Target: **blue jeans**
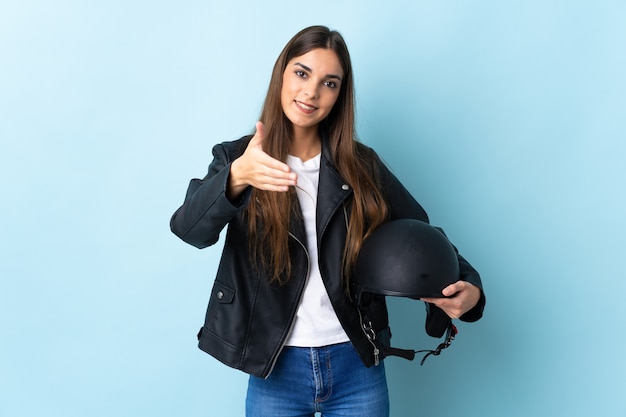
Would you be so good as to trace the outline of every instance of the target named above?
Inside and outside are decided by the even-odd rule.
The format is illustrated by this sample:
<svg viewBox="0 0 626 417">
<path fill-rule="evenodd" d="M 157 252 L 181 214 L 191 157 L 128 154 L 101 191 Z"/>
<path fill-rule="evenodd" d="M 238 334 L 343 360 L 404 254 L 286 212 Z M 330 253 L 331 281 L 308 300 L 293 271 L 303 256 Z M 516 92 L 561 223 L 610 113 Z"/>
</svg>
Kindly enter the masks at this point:
<svg viewBox="0 0 626 417">
<path fill-rule="evenodd" d="M 389 417 L 389 402 L 386 378 L 383 362 L 376 366 L 366 369 L 350 342 L 316 348 L 284 347 L 272 372 L 267 379 L 250 376 L 246 402 L 246 417 L 312 417 L 316 411 L 324 417 Z"/>
</svg>

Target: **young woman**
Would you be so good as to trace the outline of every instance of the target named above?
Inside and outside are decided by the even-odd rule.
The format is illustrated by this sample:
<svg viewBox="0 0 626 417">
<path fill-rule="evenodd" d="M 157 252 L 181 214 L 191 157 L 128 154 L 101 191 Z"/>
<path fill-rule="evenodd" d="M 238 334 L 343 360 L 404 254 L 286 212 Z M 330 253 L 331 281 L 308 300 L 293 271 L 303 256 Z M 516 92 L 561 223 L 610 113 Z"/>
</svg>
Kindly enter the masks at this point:
<svg viewBox="0 0 626 417">
<path fill-rule="evenodd" d="M 191 181 L 183 204 L 171 218 L 171 230 L 186 242 L 202 249 L 217 242 L 220 233 L 228 224 L 222 256 L 202 329 L 198 335 L 200 348 L 224 363 L 250 374 L 246 407 L 246 416 L 311 416 L 318 410 L 325 416 L 385 417 L 389 408 L 384 364 L 361 328 L 358 313 L 350 294 L 350 276 L 363 239 L 383 222 L 406 217 L 428 222 L 428 215 L 372 151 L 355 140 L 353 75 L 349 53 L 341 34 L 319 25 L 302 30 L 289 41 L 275 63 L 263 110 L 254 135 L 216 145 L 206 178 Z M 428 300 L 452 317 L 470 322 L 480 319 L 484 301 L 479 274 L 459 255 L 460 279 L 442 292 L 455 297 Z M 374 328 L 383 342 L 389 338 L 385 301 L 381 296 Z"/>
</svg>

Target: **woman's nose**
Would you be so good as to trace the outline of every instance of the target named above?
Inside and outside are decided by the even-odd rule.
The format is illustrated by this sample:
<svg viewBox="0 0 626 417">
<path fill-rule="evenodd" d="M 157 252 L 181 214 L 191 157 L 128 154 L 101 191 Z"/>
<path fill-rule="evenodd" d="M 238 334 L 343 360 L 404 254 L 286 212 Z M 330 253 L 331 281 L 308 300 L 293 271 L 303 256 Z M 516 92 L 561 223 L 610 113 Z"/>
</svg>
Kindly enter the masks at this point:
<svg viewBox="0 0 626 417">
<path fill-rule="evenodd" d="M 316 98 L 318 93 L 318 87 L 317 83 L 312 82 L 308 82 L 304 87 L 304 92 L 306 96 L 312 98 Z"/>
</svg>

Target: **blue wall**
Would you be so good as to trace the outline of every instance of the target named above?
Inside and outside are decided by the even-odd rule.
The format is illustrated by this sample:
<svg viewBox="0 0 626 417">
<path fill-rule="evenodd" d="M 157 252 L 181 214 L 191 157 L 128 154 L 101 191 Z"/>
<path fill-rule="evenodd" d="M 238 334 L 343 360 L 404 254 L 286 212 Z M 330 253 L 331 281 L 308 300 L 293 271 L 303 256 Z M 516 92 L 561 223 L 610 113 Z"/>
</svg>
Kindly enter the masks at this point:
<svg viewBox="0 0 626 417">
<path fill-rule="evenodd" d="M 322 23 L 341 30 L 350 46 L 356 73 L 359 133 L 362 141 L 375 148 L 483 276 L 489 298 L 485 318 L 476 324 L 459 324 L 460 333 L 452 347 L 423 366 L 397 359 L 387 360 L 393 416 L 624 416 L 626 412 L 624 279 L 626 116 L 626 5 L 617 1 L 319 1 L 315 2 L 119 1 L 98 2 L 26 0 L 0 3 L 0 179 L 2 194 L 0 277 L 0 416 L 242 416 L 247 378 L 197 350 L 195 336 L 202 320 L 221 248 L 197 251 L 169 233 L 168 218 L 181 202 L 189 178 L 204 175 L 213 143 L 238 137 L 254 127 L 275 58 L 286 41 L 302 27 Z M 424 334 L 422 304 L 394 298 L 390 310 L 396 346 L 430 348 L 439 342 Z"/>
</svg>

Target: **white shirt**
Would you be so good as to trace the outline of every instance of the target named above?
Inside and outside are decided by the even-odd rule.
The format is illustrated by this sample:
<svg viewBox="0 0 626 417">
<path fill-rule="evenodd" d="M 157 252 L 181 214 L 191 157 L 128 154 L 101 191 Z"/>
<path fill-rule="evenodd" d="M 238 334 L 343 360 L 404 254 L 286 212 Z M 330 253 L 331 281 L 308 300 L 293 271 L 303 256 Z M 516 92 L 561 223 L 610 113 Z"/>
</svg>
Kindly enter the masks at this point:
<svg viewBox="0 0 626 417">
<path fill-rule="evenodd" d="M 300 302 L 293 327 L 285 345 L 291 346 L 312 347 L 326 346 L 350 340 L 342 327 L 332 306 L 321 277 L 318 262 L 318 255 L 316 225 L 316 209 L 320 162 L 320 154 L 304 163 L 300 158 L 289 155 L 286 162 L 298 177 L 296 190 L 303 216 L 307 238 L 306 244 L 309 257 L 309 273 L 303 295 Z"/>
</svg>

